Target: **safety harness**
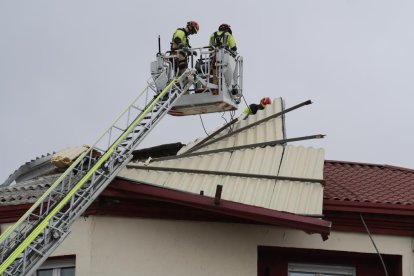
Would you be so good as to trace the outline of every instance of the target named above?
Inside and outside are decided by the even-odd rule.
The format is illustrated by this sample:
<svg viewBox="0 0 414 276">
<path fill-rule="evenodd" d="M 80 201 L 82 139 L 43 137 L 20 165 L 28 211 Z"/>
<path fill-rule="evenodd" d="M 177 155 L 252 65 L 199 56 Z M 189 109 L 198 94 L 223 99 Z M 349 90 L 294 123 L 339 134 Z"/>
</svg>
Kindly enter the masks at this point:
<svg viewBox="0 0 414 276">
<path fill-rule="evenodd" d="M 222 31 L 221 30 L 221 34 L 218 34 L 218 32 L 215 32 L 213 36 L 213 45 L 217 47 L 221 47 L 223 45 L 227 45 L 227 37 L 226 32 Z"/>
</svg>

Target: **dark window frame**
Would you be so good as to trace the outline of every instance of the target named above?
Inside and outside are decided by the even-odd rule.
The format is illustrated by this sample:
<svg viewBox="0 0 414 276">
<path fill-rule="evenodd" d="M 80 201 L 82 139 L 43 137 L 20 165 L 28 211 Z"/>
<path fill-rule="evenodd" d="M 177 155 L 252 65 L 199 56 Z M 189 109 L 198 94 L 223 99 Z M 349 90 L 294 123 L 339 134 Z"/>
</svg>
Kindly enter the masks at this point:
<svg viewBox="0 0 414 276">
<path fill-rule="evenodd" d="M 30 276 L 37 276 L 41 271 L 52 270 L 52 274 L 53 276 L 57 275 L 61 275 L 61 270 L 67 268 L 74 268 L 76 274 L 76 255 L 65 255 L 61 256 L 56 256 L 50 257 L 37 269 L 35 273 Z"/>
<path fill-rule="evenodd" d="M 356 271 L 356 276 L 385 276 L 382 264 L 377 254 L 341 251 L 314 249 L 279 247 L 262 246 L 258 246 L 258 276 L 288 276 L 288 267 L 289 263 L 297 263 L 321 265 L 327 265 L 348 266 L 355 267 Z M 402 255 L 381 254 L 387 268 L 388 276 L 402 276 Z"/>
</svg>

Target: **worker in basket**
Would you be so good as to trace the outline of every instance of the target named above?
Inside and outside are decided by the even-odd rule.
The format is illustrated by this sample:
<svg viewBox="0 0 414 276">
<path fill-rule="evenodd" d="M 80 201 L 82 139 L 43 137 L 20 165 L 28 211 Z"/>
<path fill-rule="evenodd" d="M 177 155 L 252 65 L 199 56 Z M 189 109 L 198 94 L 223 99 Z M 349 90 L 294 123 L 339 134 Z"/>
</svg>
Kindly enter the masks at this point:
<svg viewBox="0 0 414 276">
<path fill-rule="evenodd" d="M 189 51 L 187 50 L 191 47 L 189 43 L 189 36 L 198 33 L 199 29 L 199 24 L 194 21 L 188 21 L 185 28 L 178 28 L 174 33 L 172 38 L 171 47 L 171 53 L 174 54 L 178 53 L 178 57 L 174 61 L 175 68 L 174 69 L 176 73 L 178 67 L 178 73 L 179 75 L 183 74 L 188 67 L 188 59 L 187 59 Z M 183 51 L 176 51 L 181 50 Z"/>
<path fill-rule="evenodd" d="M 245 115 L 244 119 L 246 119 L 250 114 L 254 115 L 256 114 L 258 110 L 262 110 L 265 109 L 266 106 L 271 104 L 271 100 L 269 97 L 265 97 L 263 98 L 262 98 L 259 104 L 250 104 L 244 111 L 244 115 Z"/>
<path fill-rule="evenodd" d="M 227 24 L 224 23 L 219 26 L 218 31 L 214 32 L 210 37 L 209 46 L 212 47 L 224 47 L 231 50 L 231 51 L 236 52 L 237 50 L 236 42 L 232 34 L 231 26 Z"/>
<path fill-rule="evenodd" d="M 223 47 L 230 50 L 235 54 L 237 54 L 237 49 L 236 42 L 232 34 L 232 31 L 230 25 L 224 23 L 219 26 L 218 31 L 214 32 L 210 37 L 209 46 L 218 48 Z M 216 64 L 216 57 L 214 54 L 211 59 L 212 77 L 212 83 L 214 84 L 218 84 L 218 72 L 215 62 Z M 217 93 L 219 91 L 213 91 L 213 94 Z"/>
</svg>

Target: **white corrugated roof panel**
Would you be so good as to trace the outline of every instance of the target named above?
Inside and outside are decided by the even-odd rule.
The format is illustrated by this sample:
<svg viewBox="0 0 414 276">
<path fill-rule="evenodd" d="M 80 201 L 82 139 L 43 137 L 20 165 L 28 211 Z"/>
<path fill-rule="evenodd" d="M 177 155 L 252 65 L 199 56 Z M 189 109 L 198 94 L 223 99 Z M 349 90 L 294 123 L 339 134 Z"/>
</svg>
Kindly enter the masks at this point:
<svg viewBox="0 0 414 276">
<path fill-rule="evenodd" d="M 308 215 L 322 215 L 323 187 L 322 183 L 323 173 L 324 153 L 323 149 L 279 145 L 232 150 L 234 146 L 259 143 L 283 139 L 283 121 L 280 116 L 246 130 L 242 131 L 199 150 L 198 152 L 229 148 L 225 151 L 192 156 L 153 162 L 144 167 L 142 163 L 131 163 L 120 172 L 118 176 L 134 181 L 197 194 L 202 191 L 205 196 L 214 197 L 217 185 L 223 185 L 222 198 L 227 200 L 276 210 Z M 256 122 L 264 118 L 280 112 L 282 108 L 282 99 L 275 99 L 273 108 L 266 108 L 263 113 L 257 112 L 258 116 L 252 116 L 234 125 L 234 130 Z M 279 178 L 288 177 L 287 181 Z"/>
<path fill-rule="evenodd" d="M 281 115 L 268 121 L 252 127 L 240 132 L 236 135 L 225 138 L 215 143 L 202 148 L 196 152 L 212 150 L 244 145 L 284 139 L 283 126 L 283 119 Z M 260 110 L 254 115 L 250 115 L 247 119 L 239 121 L 229 130 L 224 131 L 216 136 L 215 138 L 219 138 L 229 133 L 229 131 L 235 131 L 261 120 L 274 114 L 280 113 L 283 109 L 283 102 L 281 98 L 277 98 L 273 100 L 272 104 L 267 106 L 264 110 Z M 182 154 L 195 145 L 200 139 L 189 143 L 180 150 L 178 154 Z"/>
</svg>

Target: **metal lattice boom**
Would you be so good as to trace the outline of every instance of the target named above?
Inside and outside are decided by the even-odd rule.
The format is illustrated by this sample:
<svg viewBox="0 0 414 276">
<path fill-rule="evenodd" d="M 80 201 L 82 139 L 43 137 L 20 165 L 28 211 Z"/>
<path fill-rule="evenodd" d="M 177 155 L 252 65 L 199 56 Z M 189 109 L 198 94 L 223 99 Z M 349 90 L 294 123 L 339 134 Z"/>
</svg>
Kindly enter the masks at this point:
<svg viewBox="0 0 414 276">
<path fill-rule="evenodd" d="M 158 94 L 154 82 L 157 80 L 150 80 L 145 88 L 86 152 L 81 155 L 52 185 L 20 219 L 0 236 L 0 275 L 29 275 L 34 272 L 62 241 L 69 234 L 71 225 L 88 207 L 130 160 L 134 149 L 172 107 L 178 98 L 186 92 L 192 84 L 193 78 L 189 77 L 195 72 L 188 70 L 183 75 L 172 79 L 162 92 Z"/>
</svg>

